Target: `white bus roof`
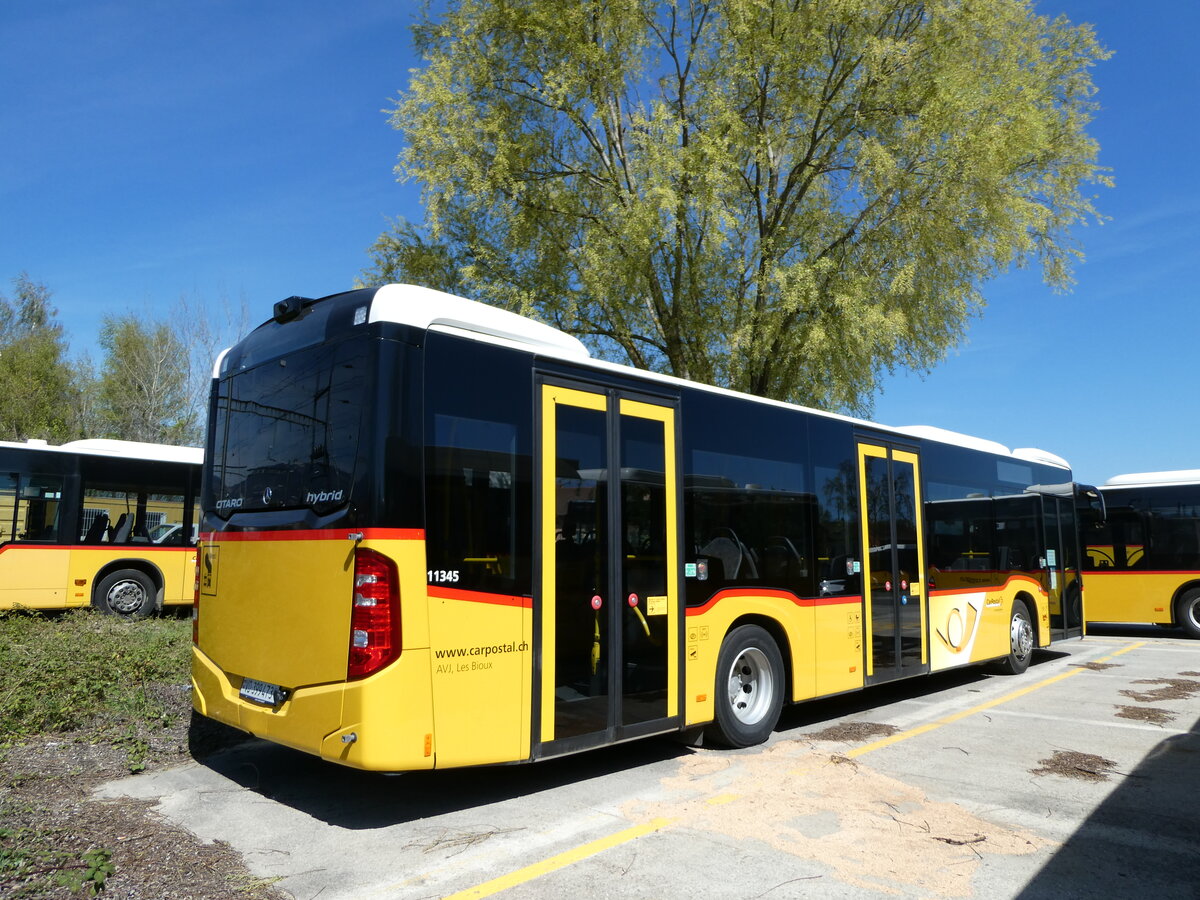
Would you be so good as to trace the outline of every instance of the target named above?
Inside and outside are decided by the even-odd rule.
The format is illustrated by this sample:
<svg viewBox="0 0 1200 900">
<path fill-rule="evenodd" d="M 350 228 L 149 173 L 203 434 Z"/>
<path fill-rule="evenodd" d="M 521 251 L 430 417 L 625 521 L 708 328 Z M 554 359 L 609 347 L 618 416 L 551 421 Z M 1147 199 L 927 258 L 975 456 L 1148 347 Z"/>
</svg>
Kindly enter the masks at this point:
<svg viewBox="0 0 1200 900">
<path fill-rule="evenodd" d="M 551 326 L 506 310 L 432 289 L 410 285 L 390 284 L 378 288 L 372 301 L 369 316 L 369 322 L 384 321 L 405 324 L 426 329 L 464 331 L 507 339 L 548 355 L 577 360 L 590 358 L 590 353 L 581 341 Z"/>
<path fill-rule="evenodd" d="M 1200 468 L 1199 469 L 1182 470 L 1127 474 L 1115 476 L 1107 480 L 1101 487 L 1147 486 L 1177 484 L 1200 483 Z"/>
<path fill-rule="evenodd" d="M 1000 455 L 1013 455 L 1009 448 L 997 442 L 952 431 L 934 426 L 924 425 L 909 425 L 907 426 L 897 426 L 894 430 L 910 436 L 947 443 Z"/>
<path fill-rule="evenodd" d="M 392 322 L 420 328 L 461 334 L 485 342 L 527 350 L 546 356 L 577 362 L 586 362 L 593 368 L 623 373 L 635 373 L 640 378 L 743 398 L 747 395 L 730 390 L 593 358 L 580 340 L 553 327 L 524 316 L 479 302 L 425 287 L 402 284 L 390 284 L 376 288 L 368 315 L 368 322 Z M 930 426 L 893 427 L 812 408 L 800 407 L 809 413 L 854 424 L 979 450 L 1032 462 L 1070 469 L 1069 463 L 1059 456 L 1030 447 L 1014 451 L 996 442 Z M 795 410 L 796 404 L 756 397 L 759 402 Z M 220 354 L 214 364 L 213 377 L 219 377 L 221 362 L 229 349 Z"/>
<path fill-rule="evenodd" d="M 0 447 L 6 447 L 46 451 L 147 460 L 200 464 L 203 460 L 203 452 L 201 448 L 106 439 L 88 439 L 72 441 L 62 445 L 52 445 L 43 440 L 32 439 L 25 442 L 0 441 Z"/>
</svg>

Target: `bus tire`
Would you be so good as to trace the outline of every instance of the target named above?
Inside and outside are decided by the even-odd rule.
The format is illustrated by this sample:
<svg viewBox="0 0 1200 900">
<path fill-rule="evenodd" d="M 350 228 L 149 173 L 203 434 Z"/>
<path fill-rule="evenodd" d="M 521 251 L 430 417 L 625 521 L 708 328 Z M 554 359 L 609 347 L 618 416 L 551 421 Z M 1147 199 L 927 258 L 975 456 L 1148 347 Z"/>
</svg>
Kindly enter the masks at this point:
<svg viewBox="0 0 1200 900">
<path fill-rule="evenodd" d="M 1010 654 L 999 661 L 999 668 L 1003 674 L 1017 675 L 1026 671 L 1029 665 L 1034 645 L 1034 634 L 1028 609 L 1022 600 L 1013 600 L 1010 622 Z"/>
<path fill-rule="evenodd" d="M 768 738 L 778 722 L 783 702 L 785 675 L 782 656 L 774 639 L 765 629 L 756 625 L 743 625 L 733 630 L 725 637 L 719 654 L 714 695 L 716 707 L 716 721 L 711 733 L 715 740 L 732 748 L 742 748 L 762 743 Z"/>
<path fill-rule="evenodd" d="M 1176 623 L 1191 637 L 1200 639 L 1200 587 L 1185 592 L 1177 601 L 1175 612 Z"/>
<path fill-rule="evenodd" d="M 112 571 L 100 581 L 96 588 L 93 600 L 94 606 L 104 613 L 135 619 L 145 618 L 155 612 L 157 597 L 157 591 L 149 577 L 143 572 L 132 569 Z"/>
</svg>

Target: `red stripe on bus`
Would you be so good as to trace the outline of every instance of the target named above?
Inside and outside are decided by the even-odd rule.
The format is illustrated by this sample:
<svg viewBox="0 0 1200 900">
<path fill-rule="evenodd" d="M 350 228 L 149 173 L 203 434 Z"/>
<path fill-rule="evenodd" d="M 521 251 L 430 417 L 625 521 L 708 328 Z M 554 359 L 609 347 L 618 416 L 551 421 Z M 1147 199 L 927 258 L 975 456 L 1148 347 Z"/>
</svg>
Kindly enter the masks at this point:
<svg viewBox="0 0 1200 900">
<path fill-rule="evenodd" d="M 443 586 L 429 586 L 428 594 L 431 598 L 483 603 L 494 605 L 528 608 L 532 608 L 532 598 L 528 597 L 496 594 L 448 588 Z"/>
<path fill-rule="evenodd" d="M 931 588 L 930 592 L 931 596 L 945 596 L 1003 590 L 1007 588 L 1014 581 L 1024 582 L 1037 588 L 1040 593 L 1047 594 L 1046 590 L 1034 577 L 1027 575 L 1012 575 L 1001 585 L 992 584 L 983 584 L 975 586 L 943 589 Z"/>
<path fill-rule="evenodd" d="M 355 529 L 346 527 L 329 529 L 207 532 L 201 534 L 201 540 L 205 542 L 289 541 L 344 540 L 361 535 L 363 540 L 425 540 L 425 531 L 421 529 L 377 528 Z"/>
<path fill-rule="evenodd" d="M 830 597 L 802 598 L 792 592 L 775 589 L 738 588 L 724 590 L 717 593 L 704 604 L 698 607 L 689 607 L 684 611 L 687 616 L 699 615 L 706 612 L 722 599 L 731 598 L 769 598 L 785 600 L 803 608 L 809 608 L 840 605 L 857 605 L 862 603 L 862 595 L 850 595 Z"/>
<path fill-rule="evenodd" d="M 1194 576 L 1200 574 L 1200 569 L 1180 570 L 1152 570 L 1130 569 L 1084 569 L 1081 574 L 1087 578 L 1095 576 L 1107 576 L 1111 575 L 1126 576 Z"/>
<path fill-rule="evenodd" d="M 139 556 L 148 551 L 152 553 L 179 552 L 196 552 L 195 546 L 162 546 L 151 543 L 147 544 L 51 544 L 36 542 L 10 541 L 0 545 L 0 553 L 13 549 L 72 550 L 106 550 L 121 556 Z"/>
</svg>

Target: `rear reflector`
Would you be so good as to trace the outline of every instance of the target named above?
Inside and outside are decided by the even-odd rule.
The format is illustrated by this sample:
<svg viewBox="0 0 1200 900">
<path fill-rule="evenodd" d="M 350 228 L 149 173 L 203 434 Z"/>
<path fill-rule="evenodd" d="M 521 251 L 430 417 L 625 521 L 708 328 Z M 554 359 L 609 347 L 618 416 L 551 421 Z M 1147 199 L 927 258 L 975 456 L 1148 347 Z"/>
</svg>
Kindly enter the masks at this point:
<svg viewBox="0 0 1200 900">
<path fill-rule="evenodd" d="M 354 585 L 350 629 L 347 680 L 356 680 L 369 676 L 394 661 L 400 655 L 400 600 L 397 570 L 394 563 L 379 552 L 370 549 L 358 548 L 355 552 Z"/>
</svg>

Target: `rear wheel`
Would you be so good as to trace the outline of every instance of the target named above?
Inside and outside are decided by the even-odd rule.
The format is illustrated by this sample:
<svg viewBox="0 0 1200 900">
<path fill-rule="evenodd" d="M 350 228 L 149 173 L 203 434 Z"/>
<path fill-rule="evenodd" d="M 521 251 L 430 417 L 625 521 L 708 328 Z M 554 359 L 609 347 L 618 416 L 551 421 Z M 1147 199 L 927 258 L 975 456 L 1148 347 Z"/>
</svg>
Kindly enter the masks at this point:
<svg viewBox="0 0 1200 900">
<path fill-rule="evenodd" d="M 782 706 L 785 678 L 782 656 L 774 640 L 766 630 L 756 625 L 743 625 L 731 631 L 724 640 L 719 654 L 715 688 L 716 718 L 714 737 L 728 746 L 738 748 L 760 744 L 768 738 L 778 721 Z"/>
<path fill-rule="evenodd" d="M 104 577 L 97 586 L 93 599 L 93 605 L 103 612 L 132 619 L 145 618 L 155 611 L 157 592 L 150 578 L 141 571 L 129 569 L 115 571 Z"/>
<path fill-rule="evenodd" d="M 1022 601 L 1016 599 L 1013 603 L 1010 624 L 1010 654 L 1000 662 L 1000 669 L 1005 673 L 1014 675 L 1023 673 L 1029 666 L 1034 643 L 1034 634 L 1028 610 Z"/>
<path fill-rule="evenodd" d="M 1176 606 L 1176 621 L 1192 638 L 1200 638 L 1200 589 L 1193 589 L 1184 593 L 1178 600 Z"/>
</svg>

